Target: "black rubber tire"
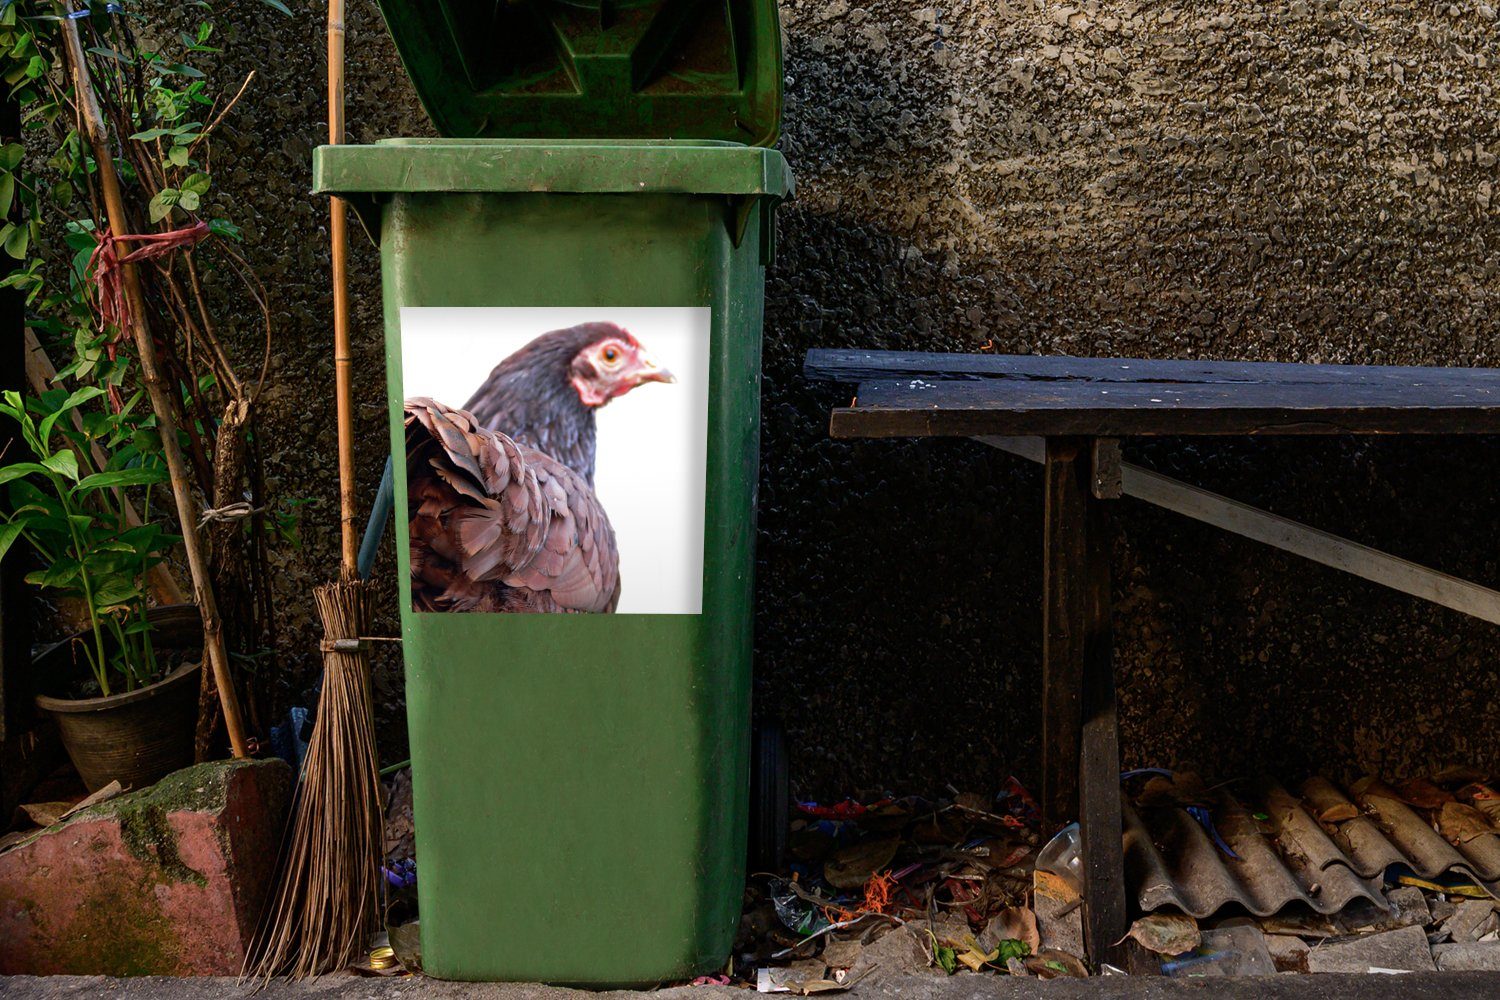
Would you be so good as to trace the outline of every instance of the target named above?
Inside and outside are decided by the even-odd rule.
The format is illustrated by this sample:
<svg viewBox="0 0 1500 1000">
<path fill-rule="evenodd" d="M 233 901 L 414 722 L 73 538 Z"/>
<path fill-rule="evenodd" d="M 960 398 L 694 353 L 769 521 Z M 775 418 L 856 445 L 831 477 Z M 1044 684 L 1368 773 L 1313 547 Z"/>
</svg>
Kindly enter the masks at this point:
<svg viewBox="0 0 1500 1000">
<path fill-rule="evenodd" d="M 784 863 L 788 837 L 790 794 L 785 735 L 780 723 L 769 721 L 752 726 L 749 815 L 750 819 L 747 861 L 750 872 L 780 872 Z"/>
</svg>

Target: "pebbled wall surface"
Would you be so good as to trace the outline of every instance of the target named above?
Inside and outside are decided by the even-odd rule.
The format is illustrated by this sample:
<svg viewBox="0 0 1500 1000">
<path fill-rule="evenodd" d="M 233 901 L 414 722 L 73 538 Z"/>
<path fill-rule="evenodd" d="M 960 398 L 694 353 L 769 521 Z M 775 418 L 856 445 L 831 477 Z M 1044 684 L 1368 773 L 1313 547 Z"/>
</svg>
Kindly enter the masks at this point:
<svg viewBox="0 0 1500 1000">
<path fill-rule="evenodd" d="M 1500 364 L 1499 27 L 1492 4 L 1338 0 L 948 3 L 783 1 L 786 48 L 785 152 L 798 176 L 798 201 L 781 212 L 779 258 L 768 279 L 757 626 L 757 714 L 785 722 L 798 793 L 823 797 L 883 786 L 902 792 L 995 787 L 1009 772 L 1035 783 L 1039 761 L 1040 478 L 1036 468 L 966 441 L 830 443 L 826 411 L 848 393 L 802 382 L 800 358 L 812 346 L 1410 364 Z M 1267 770 L 1290 780 L 1309 768 L 1347 776 L 1371 766 L 1399 776 L 1452 760 L 1500 768 L 1492 708 L 1500 699 L 1500 631 L 1126 500 L 1120 504 L 1115 600 L 1126 764 L 1192 765 L 1225 779 Z M 336 566 L 336 492 L 329 350 L 325 207 L 309 196 L 311 147 L 322 139 L 322 20 L 315 10 L 288 19 L 245 7 L 224 59 L 225 75 L 260 70 L 240 112 L 224 200 L 245 228 L 277 301 L 277 358 L 264 435 L 277 494 L 312 499 L 303 550 L 282 553 L 282 699 L 317 680 L 316 629 L 309 588 Z M 1500 585 L 1494 440 L 1411 440 L 1130 444 L 1132 460 L 1491 586 Z M 355 0 L 349 18 L 351 141 L 430 132 L 371 2 Z M 377 258 L 361 240 L 354 257 L 362 477 L 373 491 L 385 436 Z M 398 663 L 381 653 L 382 756 L 405 757 Z M 390 554 L 382 562 L 383 628 L 395 628 Z"/>
</svg>

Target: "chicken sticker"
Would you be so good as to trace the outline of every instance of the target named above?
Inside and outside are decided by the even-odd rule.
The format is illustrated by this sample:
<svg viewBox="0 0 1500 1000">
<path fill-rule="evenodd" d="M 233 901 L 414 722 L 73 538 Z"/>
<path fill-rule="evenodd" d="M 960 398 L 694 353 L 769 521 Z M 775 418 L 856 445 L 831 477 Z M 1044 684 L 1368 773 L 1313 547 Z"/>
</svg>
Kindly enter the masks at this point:
<svg viewBox="0 0 1500 1000">
<path fill-rule="evenodd" d="M 420 612 L 698 613 L 701 609 L 703 502 L 706 445 L 708 309 L 404 308 L 401 320 L 412 607 Z"/>
</svg>

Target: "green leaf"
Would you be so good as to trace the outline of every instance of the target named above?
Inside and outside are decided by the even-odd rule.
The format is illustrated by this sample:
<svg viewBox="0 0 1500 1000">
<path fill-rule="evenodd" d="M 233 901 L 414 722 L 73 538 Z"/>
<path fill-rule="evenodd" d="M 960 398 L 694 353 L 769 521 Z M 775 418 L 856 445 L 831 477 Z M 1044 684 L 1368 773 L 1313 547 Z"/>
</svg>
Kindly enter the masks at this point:
<svg viewBox="0 0 1500 1000">
<path fill-rule="evenodd" d="M 64 450 L 53 453 L 41 461 L 43 465 L 54 472 L 63 475 L 77 483 L 79 476 L 79 471 L 76 455 L 70 450 Z"/>
<path fill-rule="evenodd" d="M 85 402 L 106 394 L 104 390 L 96 386 L 84 386 L 73 392 L 51 413 L 44 418 L 39 427 L 38 436 L 43 442 L 47 441 L 54 426 L 61 416 Z"/>
<path fill-rule="evenodd" d="M 14 195 L 14 176 L 11 172 L 0 174 L 0 216 L 8 215 Z"/>
<path fill-rule="evenodd" d="M 181 187 L 183 194 L 194 193 L 200 196 L 208 191 L 211 185 L 211 179 L 208 174 L 200 171 L 190 175 L 182 182 Z"/>
<path fill-rule="evenodd" d="M 168 477 L 164 470 L 157 468 L 132 468 L 95 473 L 83 478 L 76 487 L 77 492 L 82 492 L 109 487 L 149 485 L 166 481 Z"/>
<path fill-rule="evenodd" d="M 23 519 L 17 518 L 0 525 L 0 559 L 2 559 L 13 543 L 21 534 L 24 524 Z"/>
<path fill-rule="evenodd" d="M 934 955 L 939 966 L 950 976 L 955 974 L 957 969 L 957 962 L 955 948 L 939 944 L 934 949 Z"/>
<path fill-rule="evenodd" d="M 105 609 L 128 603 L 141 596 L 141 589 L 130 580 L 117 578 L 105 582 L 93 593 L 94 601 L 96 608 Z"/>
<path fill-rule="evenodd" d="M 52 471 L 42 464 L 32 462 L 19 462 L 0 468 L 0 485 L 33 474 L 47 474 Z"/>
<path fill-rule="evenodd" d="M 291 10 L 280 0 L 260 0 L 263 4 L 289 17 L 293 16 Z"/>
<path fill-rule="evenodd" d="M 78 560 L 70 558 L 61 558 L 46 568 L 27 574 L 24 578 L 26 582 L 45 587 L 63 587 L 77 577 L 82 567 Z"/>
<path fill-rule="evenodd" d="M 167 128 L 161 128 L 157 127 L 132 134 L 129 138 L 133 140 L 142 141 L 150 141 L 167 136 L 176 135 L 175 130 Z"/>
<path fill-rule="evenodd" d="M 200 203 L 200 197 L 198 193 L 184 189 L 180 194 L 177 205 L 186 211 L 192 212 L 198 210 Z"/>
<path fill-rule="evenodd" d="M 151 200 L 148 207 L 150 220 L 154 222 L 159 222 L 170 214 L 173 206 L 177 203 L 180 194 L 176 189 L 168 188 L 163 188 Z"/>
<path fill-rule="evenodd" d="M 26 226 L 12 226 L 5 227 L 9 230 L 4 240 L 4 250 L 11 257 L 18 260 L 25 260 L 30 238 L 30 229 Z"/>
<path fill-rule="evenodd" d="M 51 64 L 48 59 L 40 55 L 32 56 L 26 65 L 25 74 L 29 79 L 37 79 L 45 75 L 51 69 Z"/>
<path fill-rule="evenodd" d="M 66 225 L 64 240 L 67 246 L 74 250 L 87 250 L 92 251 L 97 243 L 93 219 L 71 221 Z"/>
<path fill-rule="evenodd" d="M 241 228 L 226 219 L 212 219 L 209 224 L 210 232 L 216 236 L 225 237 L 239 241 L 243 239 Z"/>
<path fill-rule="evenodd" d="M 175 145 L 168 151 L 167 160 L 168 164 L 178 167 L 185 167 L 189 165 L 189 147 L 181 145 Z"/>
<path fill-rule="evenodd" d="M 1030 955 L 1031 949 L 1027 943 L 1016 939 L 1002 939 L 999 944 L 995 957 L 990 959 L 1003 965 L 1007 963 L 1010 958 L 1025 958 Z"/>
<path fill-rule="evenodd" d="M 24 159 L 25 149 L 21 143 L 7 143 L 0 147 L 0 170 L 11 171 L 18 167 Z"/>
<path fill-rule="evenodd" d="M 120 62 L 126 64 L 133 64 L 134 60 L 128 56 L 106 46 L 91 46 L 88 51 L 104 58 Z"/>
</svg>

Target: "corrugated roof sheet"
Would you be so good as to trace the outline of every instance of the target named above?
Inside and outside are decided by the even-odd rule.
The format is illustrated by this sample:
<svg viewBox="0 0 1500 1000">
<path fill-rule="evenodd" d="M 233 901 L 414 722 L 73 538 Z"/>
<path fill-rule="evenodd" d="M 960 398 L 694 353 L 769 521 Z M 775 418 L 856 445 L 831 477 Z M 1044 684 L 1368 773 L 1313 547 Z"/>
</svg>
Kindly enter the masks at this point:
<svg viewBox="0 0 1500 1000">
<path fill-rule="evenodd" d="M 1387 785 L 1366 779 L 1346 793 L 1323 777 L 1306 781 L 1296 796 L 1277 783 L 1264 783 L 1241 798 L 1220 791 L 1210 813 L 1217 832 L 1237 858 L 1217 847 L 1206 829 L 1178 804 L 1125 807 L 1126 864 L 1128 884 L 1143 911 L 1171 906 L 1200 919 L 1237 904 L 1256 916 L 1271 916 L 1299 902 L 1324 915 L 1335 914 L 1360 898 L 1385 908 L 1382 886 L 1389 868 L 1403 866 L 1424 880 L 1453 875 L 1476 882 L 1500 900 L 1500 835 L 1471 829 L 1449 841 Z"/>
</svg>

